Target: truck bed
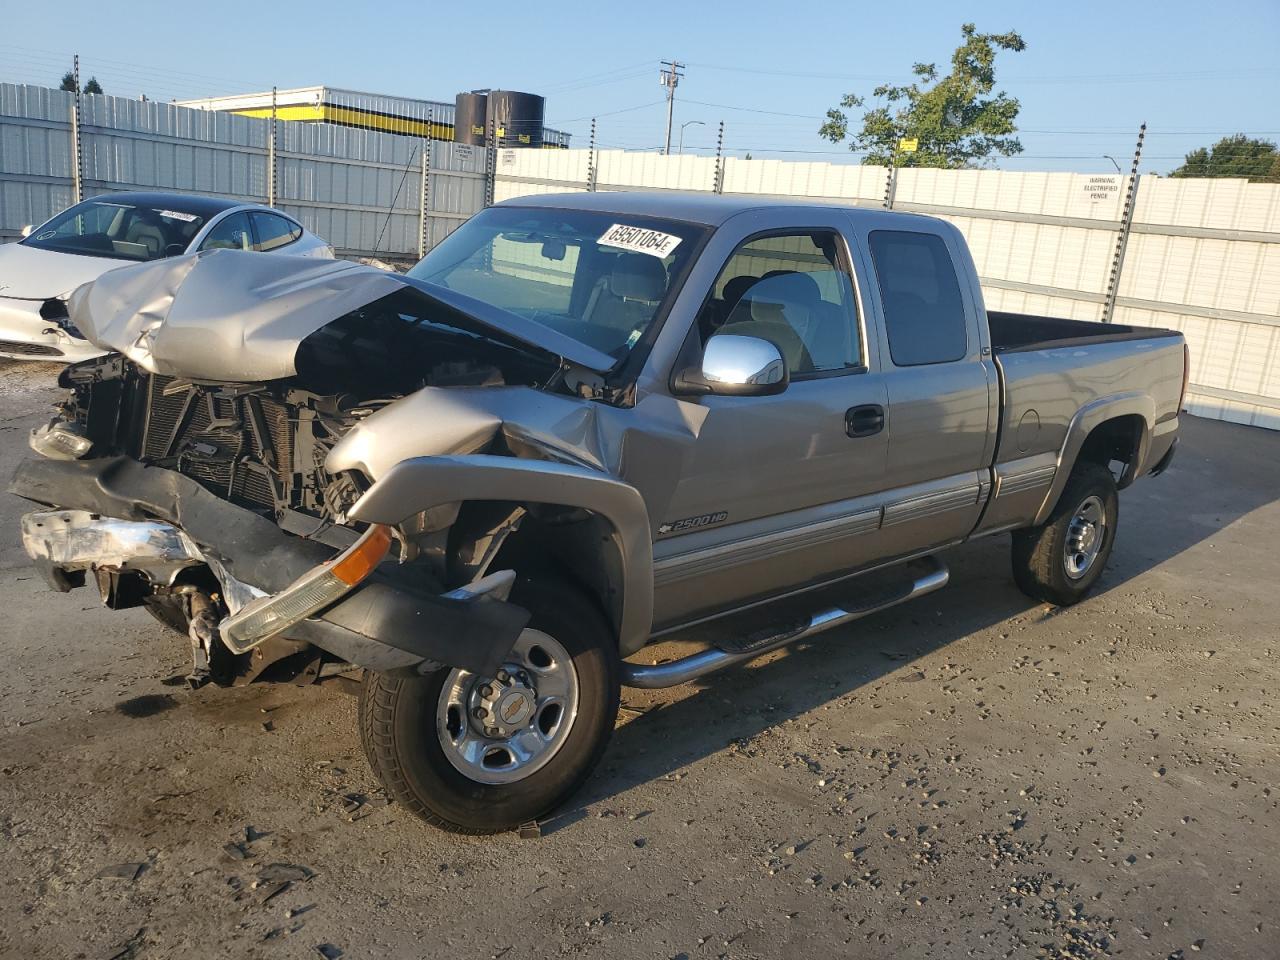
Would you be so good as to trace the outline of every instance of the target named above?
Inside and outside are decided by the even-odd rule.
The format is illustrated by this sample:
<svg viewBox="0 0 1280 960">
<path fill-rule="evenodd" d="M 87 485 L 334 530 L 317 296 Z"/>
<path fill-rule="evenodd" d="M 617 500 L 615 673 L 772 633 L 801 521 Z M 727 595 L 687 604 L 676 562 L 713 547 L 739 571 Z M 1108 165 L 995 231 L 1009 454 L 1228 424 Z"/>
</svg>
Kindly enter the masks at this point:
<svg viewBox="0 0 1280 960">
<path fill-rule="evenodd" d="M 1014 528 L 1043 521 L 1043 509 L 1068 478 L 1058 465 L 1072 463 L 1077 451 L 1067 446 L 1078 416 L 1086 416 L 1076 439 L 1080 442 L 1089 429 L 1088 413 L 1099 400 L 1110 398 L 1106 415 L 1128 417 L 1129 429 L 1145 431 L 1148 439 L 1139 445 L 1142 458 L 1120 481 L 1122 487 L 1160 461 L 1175 439 L 1185 359 L 1183 341 L 1176 331 L 996 312 L 988 314 L 1003 404 L 993 471 L 998 493 L 984 514 L 980 531 Z"/>
<path fill-rule="evenodd" d="M 1028 351 L 1150 338 L 1179 336 L 1178 331 L 1156 328 L 1140 327 L 1017 313 L 988 311 L 988 319 L 994 353 Z"/>
</svg>

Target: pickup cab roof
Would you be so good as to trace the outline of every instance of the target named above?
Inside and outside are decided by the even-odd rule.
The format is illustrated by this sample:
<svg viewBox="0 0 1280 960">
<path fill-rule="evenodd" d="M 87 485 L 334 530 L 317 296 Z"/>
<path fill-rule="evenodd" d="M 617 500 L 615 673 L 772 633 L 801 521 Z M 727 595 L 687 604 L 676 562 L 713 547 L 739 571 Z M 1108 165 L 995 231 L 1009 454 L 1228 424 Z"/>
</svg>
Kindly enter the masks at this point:
<svg viewBox="0 0 1280 960">
<path fill-rule="evenodd" d="M 723 195 L 676 191 L 588 192 L 534 195 L 506 200 L 500 206 L 519 206 L 592 211 L 680 220 L 715 227 L 742 213 L 764 211 L 818 209 L 825 210 L 845 210 L 854 220 L 868 221 L 862 225 L 871 226 L 877 221 L 890 221 L 900 228 L 907 222 L 914 221 L 934 227 L 946 222 L 932 217 L 843 204 L 757 196 Z"/>
</svg>

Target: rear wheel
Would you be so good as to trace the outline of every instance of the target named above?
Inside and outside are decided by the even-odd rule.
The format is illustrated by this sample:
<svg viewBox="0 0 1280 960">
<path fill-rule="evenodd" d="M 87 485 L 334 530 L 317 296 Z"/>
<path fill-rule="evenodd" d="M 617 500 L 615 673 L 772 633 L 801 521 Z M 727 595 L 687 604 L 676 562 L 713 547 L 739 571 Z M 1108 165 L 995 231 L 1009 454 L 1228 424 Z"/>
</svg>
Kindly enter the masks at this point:
<svg viewBox="0 0 1280 960">
<path fill-rule="evenodd" d="M 1075 467 L 1048 522 L 1039 527 L 1016 531 L 1013 536 L 1012 563 L 1014 578 L 1019 588 L 1032 598 L 1063 606 L 1079 602 L 1097 582 L 1110 556 L 1118 524 L 1118 496 L 1114 478 L 1107 468 L 1097 463 L 1083 462 Z"/>
<path fill-rule="evenodd" d="M 530 622 L 493 678 L 458 669 L 443 670 L 422 678 L 397 678 L 365 673 L 360 703 L 362 741 L 373 768 L 390 793 L 416 815 L 434 825 L 462 833 L 488 833 L 513 828 L 549 813 L 580 787 L 602 755 L 616 720 L 619 696 L 619 660 L 613 634 L 597 607 L 579 591 L 564 582 L 521 582 L 513 599 L 531 611 Z"/>
</svg>

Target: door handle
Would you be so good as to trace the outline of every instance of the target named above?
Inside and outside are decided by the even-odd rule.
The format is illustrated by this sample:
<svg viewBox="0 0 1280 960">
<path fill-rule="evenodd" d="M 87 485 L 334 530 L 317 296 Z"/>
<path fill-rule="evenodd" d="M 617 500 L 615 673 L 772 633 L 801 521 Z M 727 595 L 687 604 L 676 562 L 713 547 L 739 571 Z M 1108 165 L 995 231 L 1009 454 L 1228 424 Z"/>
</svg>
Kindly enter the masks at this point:
<svg viewBox="0 0 1280 960">
<path fill-rule="evenodd" d="M 866 404 L 849 408 L 845 415 L 845 428 L 847 436 L 854 438 L 870 436 L 877 434 L 884 428 L 885 418 L 884 407 L 878 404 Z"/>
</svg>

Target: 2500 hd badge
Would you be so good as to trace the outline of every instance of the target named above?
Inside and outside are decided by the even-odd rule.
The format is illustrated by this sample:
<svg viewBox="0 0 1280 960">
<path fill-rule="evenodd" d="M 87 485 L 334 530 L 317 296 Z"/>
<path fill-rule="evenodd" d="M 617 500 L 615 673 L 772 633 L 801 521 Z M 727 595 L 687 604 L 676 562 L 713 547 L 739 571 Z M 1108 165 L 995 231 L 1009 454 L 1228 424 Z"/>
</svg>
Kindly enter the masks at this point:
<svg viewBox="0 0 1280 960">
<path fill-rule="evenodd" d="M 720 511 L 661 524 L 658 529 L 659 535 L 684 531 L 723 522 L 728 516 L 727 511 Z"/>
</svg>

